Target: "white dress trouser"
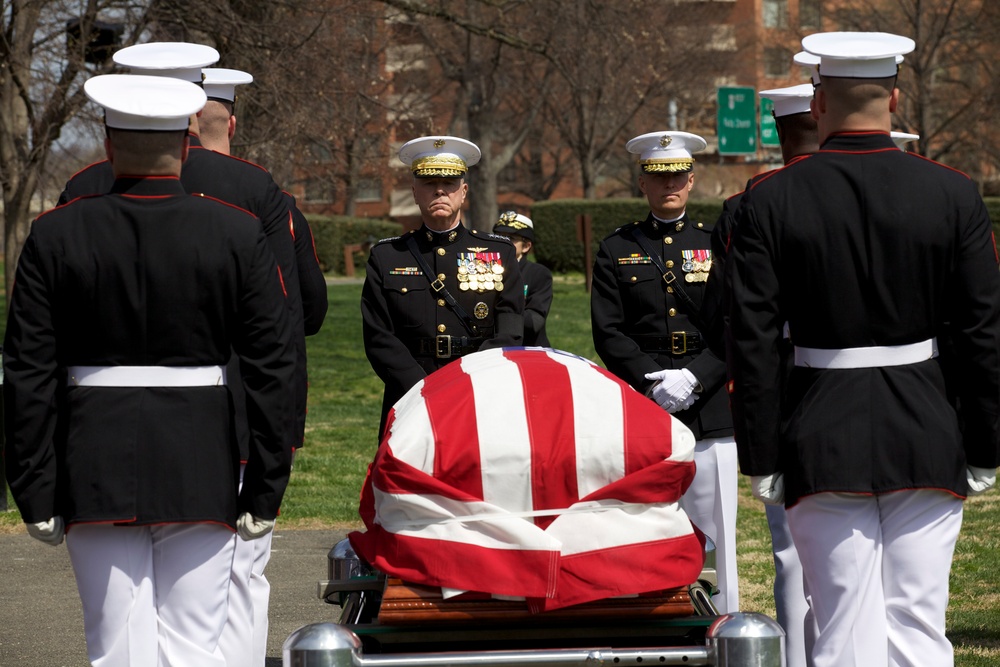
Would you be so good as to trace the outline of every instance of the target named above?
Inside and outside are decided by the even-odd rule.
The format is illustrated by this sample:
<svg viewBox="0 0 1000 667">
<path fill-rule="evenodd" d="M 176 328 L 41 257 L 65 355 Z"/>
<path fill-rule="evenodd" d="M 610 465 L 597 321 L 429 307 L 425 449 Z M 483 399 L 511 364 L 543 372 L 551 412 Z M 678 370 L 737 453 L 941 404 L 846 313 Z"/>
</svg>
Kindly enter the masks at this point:
<svg viewBox="0 0 1000 667">
<path fill-rule="evenodd" d="M 268 614 L 270 586 L 264 572 L 270 556 L 273 535 L 272 531 L 260 538 L 247 541 L 237 535 L 233 535 L 234 553 L 230 577 L 227 621 L 220 640 L 219 645 L 228 666 L 233 667 L 265 667 L 268 633 Z M 241 487 L 245 464 L 240 466 L 240 489 Z"/>
<path fill-rule="evenodd" d="M 953 667 L 953 649 L 944 632 L 951 562 L 962 521 L 963 501 L 942 491 L 923 489 L 876 495 L 822 493 L 806 497 L 787 511 L 789 526 L 800 557 L 818 631 L 813 653 L 814 667 Z"/>
<path fill-rule="evenodd" d="M 786 654 L 788 667 L 812 667 L 811 655 L 816 633 L 815 624 L 804 587 L 802 568 L 788 525 L 785 508 L 781 505 L 764 505 L 772 543 L 772 549 L 775 568 L 774 593 L 777 621 L 786 632 Z"/>
<path fill-rule="evenodd" d="M 67 531 L 66 542 L 82 603 L 88 655 L 93 667 L 225 667 L 226 663 L 217 645 L 225 622 L 229 575 L 232 559 L 232 531 L 223 525 L 205 523 L 147 526 L 115 526 L 107 524 L 76 524 Z"/>
<path fill-rule="evenodd" d="M 696 471 L 692 484 L 680 500 L 680 506 L 699 529 L 714 541 L 716 548 L 716 566 L 720 593 L 712 599 L 721 614 L 739 611 L 739 597 L 736 550 L 736 529 L 738 470 L 737 449 L 732 436 L 724 438 L 713 438 L 696 441 L 694 457 Z"/>
</svg>

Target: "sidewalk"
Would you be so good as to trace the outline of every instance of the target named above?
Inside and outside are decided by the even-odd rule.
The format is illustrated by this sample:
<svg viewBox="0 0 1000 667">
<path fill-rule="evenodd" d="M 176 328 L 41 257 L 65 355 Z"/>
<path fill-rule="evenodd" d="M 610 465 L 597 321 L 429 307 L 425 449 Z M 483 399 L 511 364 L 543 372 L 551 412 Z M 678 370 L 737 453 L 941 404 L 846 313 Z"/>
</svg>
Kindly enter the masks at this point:
<svg viewBox="0 0 1000 667">
<path fill-rule="evenodd" d="M 23 534 L 0 536 L 0 667 L 88 667 L 81 608 L 65 544 L 52 548 Z M 327 578 L 327 551 L 346 534 L 342 531 L 322 530 L 282 531 L 279 524 L 273 543 L 271 559 L 266 571 L 271 587 L 270 620 L 267 667 L 281 667 L 281 647 L 288 635 L 303 624 L 334 621 L 340 608 L 316 598 L 317 582 Z"/>
</svg>

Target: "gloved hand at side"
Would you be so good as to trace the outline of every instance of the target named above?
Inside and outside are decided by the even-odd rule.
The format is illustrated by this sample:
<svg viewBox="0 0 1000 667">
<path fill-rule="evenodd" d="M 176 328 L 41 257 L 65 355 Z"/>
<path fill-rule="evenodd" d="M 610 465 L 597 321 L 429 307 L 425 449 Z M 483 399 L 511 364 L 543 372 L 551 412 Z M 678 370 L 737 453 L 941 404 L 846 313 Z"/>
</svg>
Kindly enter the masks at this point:
<svg viewBox="0 0 1000 667">
<path fill-rule="evenodd" d="M 968 496 L 975 496 L 984 493 L 995 485 L 996 481 L 996 469 L 980 468 L 971 466 L 967 466 L 966 471 L 968 486 Z"/>
<path fill-rule="evenodd" d="M 52 546 L 56 546 L 62 543 L 64 536 L 64 524 L 62 516 L 56 516 L 46 521 L 35 523 L 27 523 L 26 528 L 29 535 L 36 539 Z"/>
<path fill-rule="evenodd" d="M 687 369 L 666 369 L 659 371 L 645 374 L 645 378 L 656 382 L 651 389 L 650 397 L 665 410 L 669 412 L 676 412 L 686 409 L 691 406 L 698 397 L 694 391 L 698 384 L 697 378 Z"/>
<path fill-rule="evenodd" d="M 275 524 L 275 519 L 262 519 L 254 517 L 249 512 L 244 512 L 239 517 L 237 521 L 237 532 L 242 539 L 246 541 L 250 541 L 262 537 L 271 531 Z"/>
<path fill-rule="evenodd" d="M 781 505 L 784 501 L 784 490 L 783 473 L 777 472 L 769 475 L 759 476 L 751 476 L 751 489 L 754 497 L 755 497 L 765 504 L 776 505 Z"/>
</svg>

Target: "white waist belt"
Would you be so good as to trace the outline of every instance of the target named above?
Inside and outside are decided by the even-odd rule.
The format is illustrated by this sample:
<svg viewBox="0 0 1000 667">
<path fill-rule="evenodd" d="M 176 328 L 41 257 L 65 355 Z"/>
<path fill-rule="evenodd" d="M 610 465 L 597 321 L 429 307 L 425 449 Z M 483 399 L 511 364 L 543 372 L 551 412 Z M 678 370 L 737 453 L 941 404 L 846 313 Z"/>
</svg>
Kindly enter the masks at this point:
<svg viewBox="0 0 1000 667">
<path fill-rule="evenodd" d="M 70 385 L 97 387 L 185 387 L 226 385 L 226 369 L 220 366 L 180 367 L 153 366 L 69 366 L 67 370 Z"/>
<path fill-rule="evenodd" d="M 849 369 L 883 367 L 906 365 L 925 361 L 938 356 L 937 339 L 933 338 L 913 344 L 894 346 L 880 346 L 837 349 L 827 349 L 794 347 L 794 362 L 796 366 L 827 369 Z"/>
</svg>

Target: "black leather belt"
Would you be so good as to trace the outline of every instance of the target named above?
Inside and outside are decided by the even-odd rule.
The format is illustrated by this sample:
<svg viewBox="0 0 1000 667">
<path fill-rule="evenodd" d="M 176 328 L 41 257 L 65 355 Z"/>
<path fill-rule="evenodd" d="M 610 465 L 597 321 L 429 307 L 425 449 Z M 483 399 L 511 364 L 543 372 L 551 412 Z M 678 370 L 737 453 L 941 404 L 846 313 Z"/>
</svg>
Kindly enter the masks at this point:
<svg viewBox="0 0 1000 667">
<path fill-rule="evenodd" d="M 488 339 L 481 337 L 477 337 L 442 335 L 438 335 L 432 338 L 418 338 L 410 346 L 412 352 L 418 356 L 428 356 L 436 358 L 448 358 L 459 357 L 479 350 L 480 346 Z"/>
<path fill-rule="evenodd" d="M 665 352 L 679 356 L 697 354 L 707 347 L 701 334 L 695 331 L 676 331 L 666 336 L 638 335 L 630 336 L 644 352 Z"/>
</svg>

